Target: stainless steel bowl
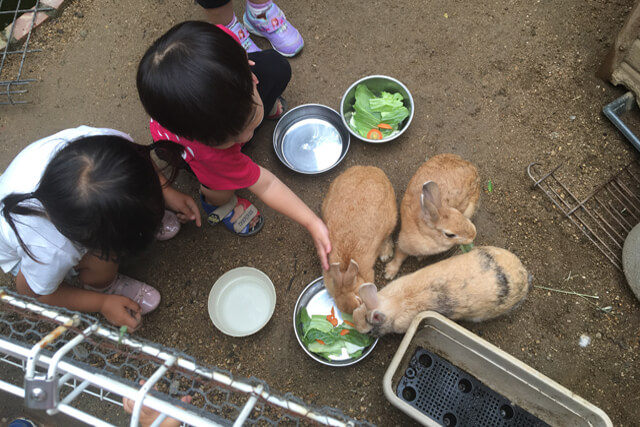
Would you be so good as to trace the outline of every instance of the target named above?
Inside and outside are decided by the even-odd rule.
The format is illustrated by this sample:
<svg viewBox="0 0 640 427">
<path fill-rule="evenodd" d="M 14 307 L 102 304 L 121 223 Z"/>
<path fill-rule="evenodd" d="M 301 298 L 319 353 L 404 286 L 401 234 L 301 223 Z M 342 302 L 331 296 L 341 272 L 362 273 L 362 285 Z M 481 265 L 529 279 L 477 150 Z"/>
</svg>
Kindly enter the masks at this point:
<svg viewBox="0 0 640 427">
<path fill-rule="evenodd" d="M 414 104 L 412 95 L 406 86 L 396 79 L 388 76 L 380 75 L 373 75 L 362 78 L 351 85 L 344 94 L 340 106 L 340 115 L 344 125 L 352 136 L 369 143 L 383 143 L 391 141 L 397 138 L 404 133 L 409 126 L 414 116 Z M 360 135 L 349 126 L 349 122 L 354 111 L 353 106 L 355 102 L 355 91 L 357 86 L 362 83 L 365 84 L 374 95 L 379 95 L 383 91 L 391 93 L 399 92 L 403 97 L 403 104 L 408 109 L 410 114 L 401 124 L 397 132 L 387 137 L 380 140 L 369 139 Z"/>
<path fill-rule="evenodd" d="M 339 356 L 331 356 L 331 362 L 308 350 L 300 338 L 303 334 L 301 321 L 299 321 L 301 309 L 306 306 L 309 315 L 318 314 L 327 314 L 331 312 L 331 308 L 334 307 L 335 317 L 342 323 L 341 313 L 335 305 L 334 301 L 324 286 L 323 277 L 319 277 L 310 283 L 302 292 L 297 301 L 294 309 L 293 320 L 295 334 L 298 341 L 303 350 L 313 359 L 327 366 L 342 367 L 352 365 L 360 361 L 369 355 L 378 342 L 379 338 L 375 338 L 372 344 L 365 348 L 360 356 L 356 358 L 351 358 L 344 349 L 343 354 Z"/>
<path fill-rule="evenodd" d="M 297 172 L 305 174 L 317 174 L 330 170 L 342 161 L 348 150 L 350 142 L 349 132 L 337 112 L 329 107 L 318 104 L 305 104 L 294 108 L 283 115 L 276 125 L 273 136 L 274 149 L 279 159 L 288 167 Z"/>
</svg>

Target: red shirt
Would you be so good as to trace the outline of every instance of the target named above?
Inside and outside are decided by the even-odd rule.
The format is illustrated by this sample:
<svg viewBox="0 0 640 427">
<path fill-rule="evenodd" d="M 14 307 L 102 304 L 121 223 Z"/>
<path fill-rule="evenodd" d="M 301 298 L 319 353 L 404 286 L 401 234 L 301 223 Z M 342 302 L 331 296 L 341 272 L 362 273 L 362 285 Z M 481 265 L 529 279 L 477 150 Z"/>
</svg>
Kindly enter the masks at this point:
<svg viewBox="0 0 640 427">
<path fill-rule="evenodd" d="M 183 157 L 195 174 L 200 183 L 213 190 L 234 190 L 246 188 L 256 183 L 260 175 L 260 167 L 241 151 L 242 144 L 235 144 L 231 147 L 226 149 L 219 149 L 181 137 L 167 130 L 151 118 L 150 129 L 153 141 L 168 140 L 180 144 L 184 149 Z M 216 25 L 239 42 L 238 36 L 223 25 Z"/>
<path fill-rule="evenodd" d="M 246 188 L 256 183 L 260 175 L 260 167 L 246 155 L 241 152 L 242 144 L 237 144 L 225 149 L 219 149 L 205 145 L 199 142 L 186 139 L 168 131 L 152 118 L 149 125 L 153 141 L 166 140 L 180 144 L 184 149 L 183 157 L 195 174 L 200 183 L 214 190 L 234 190 Z"/>
</svg>

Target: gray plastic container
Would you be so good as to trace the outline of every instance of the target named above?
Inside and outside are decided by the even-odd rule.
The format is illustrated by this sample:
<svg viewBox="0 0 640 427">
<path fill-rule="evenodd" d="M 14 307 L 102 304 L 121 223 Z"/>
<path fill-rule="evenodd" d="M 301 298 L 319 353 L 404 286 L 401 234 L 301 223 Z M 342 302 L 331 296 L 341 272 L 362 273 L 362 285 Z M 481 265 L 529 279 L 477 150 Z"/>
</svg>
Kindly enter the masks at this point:
<svg viewBox="0 0 640 427">
<path fill-rule="evenodd" d="M 454 322 L 433 311 L 425 311 L 416 316 L 405 335 L 383 378 L 383 388 L 386 398 L 395 406 L 424 425 L 436 427 L 442 426 L 397 396 L 395 392 L 412 356 L 418 347 L 424 348 L 440 356 L 460 369 L 475 377 L 494 391 L 508 398 L 516 405 L 543 421 L 553 426 L 574 427 L 572 426 L 587 427 L 613 426 L 612 422 L 603 411 L 527 365 L 496 347 Z"/>
</svg>

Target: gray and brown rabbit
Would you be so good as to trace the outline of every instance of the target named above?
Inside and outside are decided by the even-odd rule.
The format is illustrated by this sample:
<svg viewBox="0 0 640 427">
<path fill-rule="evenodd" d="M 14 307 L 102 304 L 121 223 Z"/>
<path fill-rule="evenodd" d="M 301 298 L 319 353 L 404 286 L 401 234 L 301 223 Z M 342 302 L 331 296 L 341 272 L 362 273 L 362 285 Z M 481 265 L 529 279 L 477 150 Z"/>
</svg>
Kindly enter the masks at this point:
<svg viewBox="0 0 640 427">
<path fill-rule="evenodd" d="M 507 312 L 524 300 L 530 288 L 531 277 L 518 257 L 506 249 L 488 246 L 474 248 L 466 253 L 448 258 L 392 281 L 379 291 L 373 283 L 365 283 L 359 287 L 358 292 L 362 303 L 353 313 L 353 320 L 358 331 L 378 336 L 390 333 L 402 333 L 406 332 L 413 318 L 422 311 L 432 310 L 455 320 L 481 321 L 493 318 Z"/>
</svg>

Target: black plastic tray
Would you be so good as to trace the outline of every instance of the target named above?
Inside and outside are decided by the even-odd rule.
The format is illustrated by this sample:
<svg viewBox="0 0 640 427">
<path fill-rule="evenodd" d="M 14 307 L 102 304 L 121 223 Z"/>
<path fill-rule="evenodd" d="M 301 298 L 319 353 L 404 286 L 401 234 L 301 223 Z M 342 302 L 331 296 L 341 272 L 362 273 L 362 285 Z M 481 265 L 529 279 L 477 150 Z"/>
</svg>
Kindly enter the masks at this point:
<svg viewBox="0 0 640 427">
<path fill-rule="evenodd" d="M 446 427 L 461 426 L 495 426 L 540 427 L 549 425 L 511 402 L 485 385 L 475 378 L 434 353 L 419 347 L 412 357 L 398 385 L 396 392 L 397 396 L 436 422 Z"/>
</svg>

